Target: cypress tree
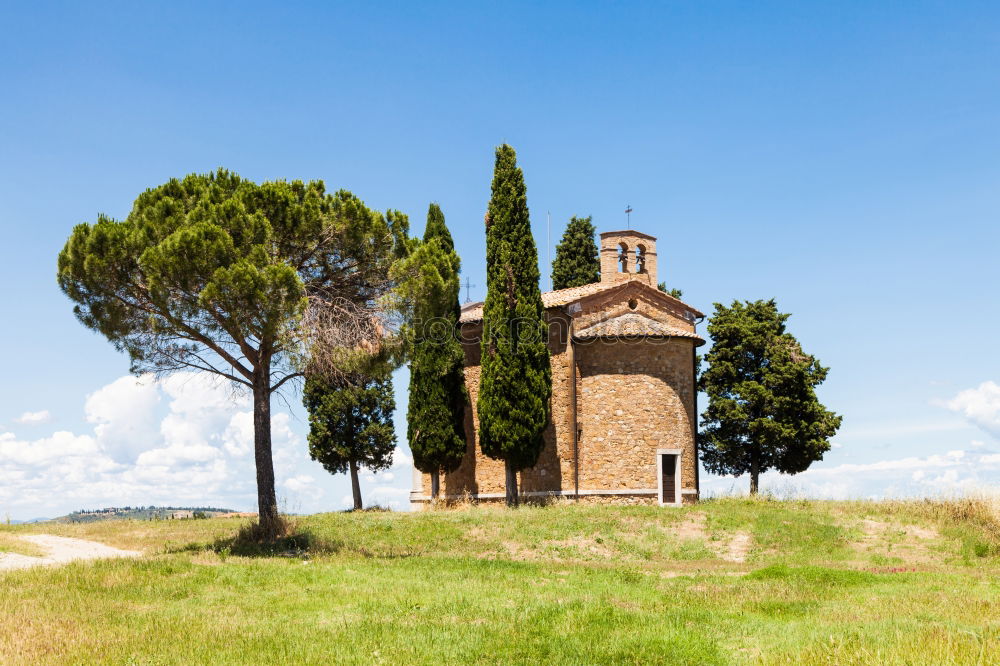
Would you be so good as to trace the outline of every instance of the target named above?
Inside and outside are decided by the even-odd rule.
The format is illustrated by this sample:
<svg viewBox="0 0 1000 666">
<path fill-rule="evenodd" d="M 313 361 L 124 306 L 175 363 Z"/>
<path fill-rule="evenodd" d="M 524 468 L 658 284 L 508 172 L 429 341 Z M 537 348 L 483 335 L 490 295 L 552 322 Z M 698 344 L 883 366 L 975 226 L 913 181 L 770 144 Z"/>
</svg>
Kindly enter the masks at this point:
<svg viewBox="0 0 1000 666">
<path fill-rule="evenodd" d="M 555 290 L 579 286 L 600 281 L 600 264 L 597 246 L 594 239 L 596 231 L 590 215 L 584 219 L 573 215 L 556 250 L 556 256 L 552 265 L 552 288 Z"/>
<path fill-rule="evenodd" d="M 321 463 L 331 474 L 350 472 L 354 510 L 361 510 L 362 502 L 358 474 L 359 467 L 365 467 L 372 471 L 387 469 L 392 465 L 395 437 L 392 415 L 395 408 L 390 364 L 378 363 L 366 372 L 352 372 L 334 381 L 311 377 L 306 380 L 303 401 L 309 412 L 310 431 L 308 437 L 308 445 L 311 458 Z"/>
<path fill-rule="evenodd" d="M 678 288 L 672 288 L 668 289 L 665 282 L 659 282 L 657 288 L 661 291 L 670 295 L 675 298 L 679 300 L 682 298 L 683 294 L 682 290 Z"/>
<path fill-rule="evenodd" d="M 411 303 L 412 321 L 409 327 L 410 373 L 407 432 L 415 468 L 431 475 L 431 496 L 438 497 L 440 473 L 452 471 L 459 466 L 465 454 L 464 417 L 466 395 L 463 368 L 463 351 L 456 335 L 460 311 L 459 294 L 460 288 L 459 277 L 460 261 L 440 207 L 432 202 L 429 207 L 423 241 L 402 268 L 414 279 L 406 284 L 406 295 Z"/>
<path fill-rule="evenodd" d="M 780 313 L 774 300 L 742 303 L 736 300 L 729 308 L 716 302 L 714 314 L 707 327 L 714 343 L 705 358 L 710 367 L 700 376 L 699 389 L 707 393 L 709 401 L 702 418 L 703 433 L 699 440 L 702 461 L 706 469 L 714 473 L 739 475 L 750 473 L 750 494 L 757 494 L 759 474 L 771 468 L 790 475 L 804 471 L 830 449 L 829 440 L 840 427 L 842 417 L 825 408 L 815 395 L 815 387 L 824 381 L 828 372 L 814 357 L 804 353 L 798 342 L 785 328 L 789 314 Z"/>
<path fill-rule="evenodd" d="M 517 471 L 534 466 L 544 445 L 543 434 L 549 419 L 551 387 L 551 369 L 539 282 L 537 250 L 531 232 L 524 180 L 512 147 L 505 144 L 497 148 L 491 197 L 486 218 L 487 297 L 484 303 L 480 392 L 477 403 L 480 445 L 485 456 L 505 461 L 507 502 L 510 507 L 518 504 Z"/>
</svg>

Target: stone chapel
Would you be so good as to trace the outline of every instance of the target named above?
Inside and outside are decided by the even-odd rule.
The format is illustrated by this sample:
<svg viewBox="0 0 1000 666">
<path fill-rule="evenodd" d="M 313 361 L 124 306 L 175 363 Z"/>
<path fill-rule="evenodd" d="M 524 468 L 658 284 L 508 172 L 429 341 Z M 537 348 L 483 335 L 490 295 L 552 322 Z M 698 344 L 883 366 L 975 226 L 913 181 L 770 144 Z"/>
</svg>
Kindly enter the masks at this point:
<svg viewBox="0 0 1000 666">
<path fill-rule="evenodd" d="M 695 331 L 704 314 L 657 288 L 656 237 L 630 230 L 600 233 L 600 282 L 541 294 L 549 330 L 552 377 L 551 419 L 545 433 L 545 445 L 536 465 L 519 473 L 519 490 L 525 502 L 560 497 L 572 500 L 611 503 L 676 505 L 696 502 L 699 495 L 695 375 L 696 348 L 705 342 Z M 460 322 L 469 402 L 466 407 L 467 454 L 458 469 L 442 476 L 439 500 L 503 501 L 505 497 L 504 462 L 485 457 L 478 446 L 476 404 L 478 396 L 483 302 L 463 305 Z M 430 476 L 415 471 L 411 500 L 417 509 L 430 501 Z"/>
</svg>

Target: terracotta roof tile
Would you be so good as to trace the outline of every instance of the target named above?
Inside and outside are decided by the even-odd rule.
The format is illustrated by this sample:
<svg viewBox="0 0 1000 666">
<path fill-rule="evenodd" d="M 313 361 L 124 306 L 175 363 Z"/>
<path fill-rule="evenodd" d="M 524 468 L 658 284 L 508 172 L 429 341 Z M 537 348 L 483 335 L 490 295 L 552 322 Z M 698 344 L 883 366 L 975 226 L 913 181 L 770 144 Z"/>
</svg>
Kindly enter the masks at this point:
<svg viewBox="0 0 1000 666">
<path fill-rule="evenodd" d="M 586 297 L 608 290 L 622 287 L 633 282 L 647 286 L 645 282 L 640 280 L 631 280 L 624 282 L 610 283 L 598 282 L 580 286 L 546 292 L 542 294 L 543 307 L 547 309 L 566 305 Z M 469 323 L 481 321 L 483 316 L 483 302 L 476 302 L 463 305 L 461 310 L 460 323 Z M 662 292 L 658 292 L 680 304 L 698 316 L 702 316 L 701 312 L 677 299 Z"/>
<path fill-rule="evenodd" d="M 692 332 L 670 326 L 664 323 L 638 313 L 627 313 L 596 323 L 576 333 L 573 337 L 584 339 L 607 337 L 683 337 L 698 340 L 704 343 L 703 338 Z"/>
</svg>

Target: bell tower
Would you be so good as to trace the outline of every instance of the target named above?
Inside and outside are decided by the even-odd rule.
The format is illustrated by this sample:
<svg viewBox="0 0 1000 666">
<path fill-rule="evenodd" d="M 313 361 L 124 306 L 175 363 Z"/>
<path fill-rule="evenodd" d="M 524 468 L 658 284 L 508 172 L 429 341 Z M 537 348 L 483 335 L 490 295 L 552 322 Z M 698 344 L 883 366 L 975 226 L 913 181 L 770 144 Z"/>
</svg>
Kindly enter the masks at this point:
<svg viewBox="0 0 1000 666">
<path fill-rule="evenodd" d="M 600 250 L 601 283 L 623 282 L 632 279 L 641 279 L 654 288 L 657 286 L 657 269 L 656 238 L 650 235 L 631 230 L 602 232 L 600 236 L 601 241 Z"/>
</svg>

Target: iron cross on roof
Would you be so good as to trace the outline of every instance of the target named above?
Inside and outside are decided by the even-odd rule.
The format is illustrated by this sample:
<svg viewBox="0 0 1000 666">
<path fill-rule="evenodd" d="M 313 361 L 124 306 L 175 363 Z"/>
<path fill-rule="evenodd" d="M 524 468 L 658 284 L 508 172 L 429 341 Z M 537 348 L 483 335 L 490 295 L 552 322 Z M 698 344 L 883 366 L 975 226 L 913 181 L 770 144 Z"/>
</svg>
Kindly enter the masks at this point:
<svg viewBox="0 0 1000 666">
<path fill-rule="evenodd" d="M 632 211 L 633 213 L 633 208 L 629 205 L 628 204 L 625 210 L 627 217 L 627 228 L 631 229 L 630 228 L 630 215 Z"/>
<path fill-rule="evenodd" d="M 470 291 L 471 288 L 476 286 L 470 282 L 469 278 L 467 277 L 464 285 L 460 285 L 466 288 L 467 294 L 466 303 L 471 302 Z"/>
</svg>

